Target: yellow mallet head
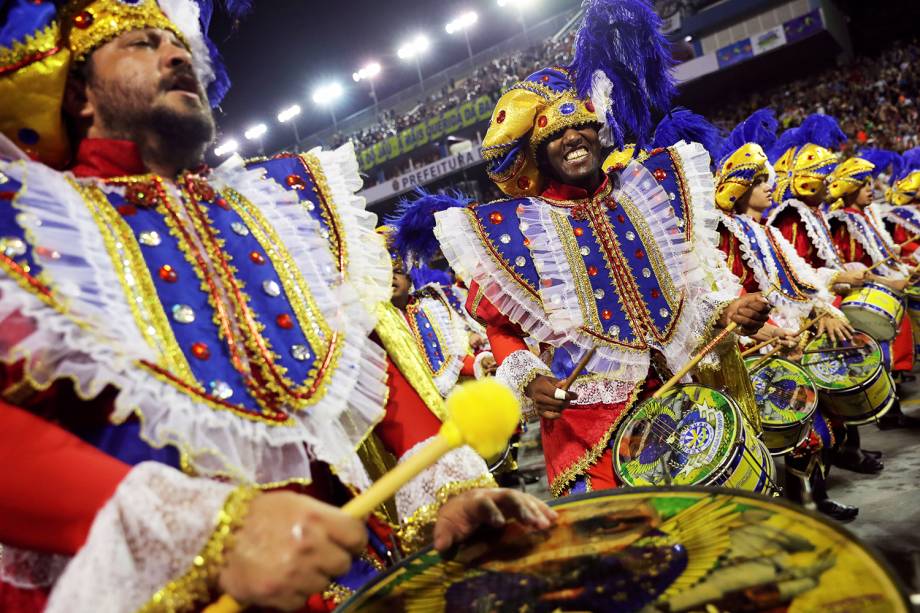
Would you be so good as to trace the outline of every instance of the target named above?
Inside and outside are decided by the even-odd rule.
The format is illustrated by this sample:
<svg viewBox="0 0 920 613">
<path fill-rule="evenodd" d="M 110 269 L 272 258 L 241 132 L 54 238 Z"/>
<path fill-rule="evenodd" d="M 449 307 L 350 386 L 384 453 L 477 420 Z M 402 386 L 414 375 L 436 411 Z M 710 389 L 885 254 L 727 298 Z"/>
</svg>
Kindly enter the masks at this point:
<svg viewBox="0 0 920 613">
<path fill-rule="evenodd" d="M 448 420 L 442 425 L 441 432 L 454 446 L 468 445 L 485 458 L 493 457 L 503 451 L 520 423 L 521 413 L 519 402 L 511 390 L 493 378 L 486 378 L 469 382 L 457 386 L 447 399 Z"/>
</svg>

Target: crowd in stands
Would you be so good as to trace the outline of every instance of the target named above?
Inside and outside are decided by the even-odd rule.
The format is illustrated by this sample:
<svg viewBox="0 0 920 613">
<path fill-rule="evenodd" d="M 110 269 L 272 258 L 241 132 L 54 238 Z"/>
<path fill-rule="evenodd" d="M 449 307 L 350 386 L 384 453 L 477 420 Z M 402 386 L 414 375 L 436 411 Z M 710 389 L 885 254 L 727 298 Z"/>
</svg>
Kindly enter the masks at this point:
<svg viewBox="0 0 920 613">
<path fill-rule="evenodd" d="M 753 93 L 744 98 L 726 103 L 721 100 L 712 118 L 720 126 L 730 129 L 757 108 L 768 107 L 775 109 L 782 127 L 798 125 L 805 116 L 816 111 L 835 116 L 849 139 L 848 146 L 855 148 L 862 146 L 877 147 L 901 151 L 920 145 L 920 39 L 897 43 L 876 57 L 859 57 L 845 66 L 829 69 L 817 75 L 791 82 L 775 89 Z"/>
</svg>

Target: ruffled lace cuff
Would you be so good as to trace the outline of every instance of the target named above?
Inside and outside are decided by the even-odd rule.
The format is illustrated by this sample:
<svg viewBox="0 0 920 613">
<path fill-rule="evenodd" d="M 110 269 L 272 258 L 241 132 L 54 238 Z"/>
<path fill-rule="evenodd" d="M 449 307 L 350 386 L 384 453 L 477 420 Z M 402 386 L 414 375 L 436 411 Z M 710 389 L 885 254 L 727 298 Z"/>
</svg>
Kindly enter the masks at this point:
<svg viewBox="0 0 920 613">
<path fill-rule="evenodd" d="M 208 480 L 191 478 L 162 464 L 148 462 L 137 465 L 120 484 L 113 497 L 97 514 L 86 542 L 69 564 L 53 589 L 47 608 L 48 612 L 91 611 L 114 613 L 133 610 L 154 611 L 184 611 L 204 603 L 213 587 L 234 529 L 245 514 L 254 491 Z"/>
<path fill-rule="evenodd" d="M 535 411 L 533 402 L 525 393 L 526 387 L 539 375 L 552 376 L 552 372 L 540 358 L 527 350 L 519 350 L 511 353 L 497 369 L 496 378 L 515 392 L 521 404 L 522 420 L 535 420 L 538 416 Z"/>
<path fill-rule="evenodd" d="M 407 552 L 416 550 L 430 540 L 431 532 L 440 507 L 451 497 L 467 490 L 484 487 L 497 487 L 495 482 L 482 458 L 469 447 L 464 446 L 450 452 L 411 481 L 396 494 L 396 504 L 398 513 L 401 519 L 399 533 L 401 546 Z M 404 461 L 430 442 L 430 438 L 418 443 L 403 455 L 400 461 Z"/>
</svg>

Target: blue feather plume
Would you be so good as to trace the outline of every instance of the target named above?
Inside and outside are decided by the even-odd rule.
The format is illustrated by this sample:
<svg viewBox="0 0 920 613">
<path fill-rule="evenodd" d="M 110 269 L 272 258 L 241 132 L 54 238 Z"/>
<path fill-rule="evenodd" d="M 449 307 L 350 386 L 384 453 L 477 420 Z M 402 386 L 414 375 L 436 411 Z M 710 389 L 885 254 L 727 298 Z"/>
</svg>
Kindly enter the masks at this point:
<svg viewBox="0 0 920 613">
<path fill-rule="evenodd" d="M 893 151 L 884 149 L 869 148 L 860 150 L 857 155 L 862 158 L 874 164 L 875 168 L 872 175 L 876 176 L 883 172 L 888 172 L 890 167 L 890 181 L 892 184 L 900 172 L 903 163 L 900 155 Z"/>
<path fill-rule="evenodd" d="M 569 66 L 578 95 L 583 98 L 591 96 L 599 116 L 603 117 L 608 133 L 605 140 L 616 148 L 622 148 L 631 136 L 639 149 L 647 144 L 653 128 L 652 110 L 663 111 L 670 108 L 670 101 L 677 91 L 671 72 L 673 61 L 669 42 L 661 33 L 661 20 L 646 0 L 585 0 L 583 4 L 584 16 L 576 36 L 573 61 Z M 601 88 L 595 76 L 598 70 L 608 82 L 608 88 Z"/>
<path fill-rule="evenodd" d="M 435 213 L 452 208 L 465 206 L 471 201 L 455 190 L 448 193 L 430 193 L 420 187 L 415 190 L 416 198 L 410 201 L 406 198 L 401 199 L 397 207 L 396 214 L 386 222 L 395 228 L 391 238 L 391 247 L 404 262 L 422 263 L 431 261 L 439 252 L 440 246 L 434 234 L 435 221 L 434 217 Z"/>
<path fill-rule="evenodd" d="M 756 143 L 766 152 L 770 151 L 774 146 L 777 140 L 776 131 L 778 124 L 772 109 L 768 108 L 763 108 L 755 111 L 747 118 L 736 126 L 725 140 L 717 158 L 720 166 L 724 163 L 725 159 L 741 147 L 748 143 Z"/>
<path fill-rule="evenodd" d="M 720 129 L 709 122 L 706 118 L 683 107 L 676 107 L 659 122 L 655 130 L 652 144 L 652 148 L 668 147 L 682 140 L 689 142 L 696 142 L 702 144 L 714 162 L 722 146 L 724 139 Z"/>
<path fill-rule="evenodd" d="M 897 173 L 898 181 L 915 171 L 920 170 L 920 147 L 907 150 L 901 154 L 901 167 Z"/>
<path fill-rule="evenodd" d="M 213 0 L 196 0 L 199 7 L 199 20 L 205 43 L 207 47 L 214 76 L 214 80 L 208 85 L 207 93 L 211 106 L 218 106 L 232 85 L 226 65 L 216 45 L 208 35 L 211 20 L 214 14 L 215 6 Z M 253 7 L 253 0 L 222 0 L 219 4 L 226 15 L 236 23 L 250 13 Z"/>
<path fill-rule="evenodd" d="M 453 280 L 449 272 L 423 265 L 411 269 L 409 275 L 413 285 L 417 290 L 431 283 L 444 287 L 448 287 L 453 284 Z"/>
<path fill-rule="evenodd" d="M 815 113 L 807 117 L 798 128 L 791 128 L 780 135 L 769 155 L 772 163 L 790 148 L 803 146 L 810 143 L 832 150 L 836 150 L 840 144 L 847 141 L 847 137 L 840 127 L 835 118 L 826 114 Z"/>
</svg>

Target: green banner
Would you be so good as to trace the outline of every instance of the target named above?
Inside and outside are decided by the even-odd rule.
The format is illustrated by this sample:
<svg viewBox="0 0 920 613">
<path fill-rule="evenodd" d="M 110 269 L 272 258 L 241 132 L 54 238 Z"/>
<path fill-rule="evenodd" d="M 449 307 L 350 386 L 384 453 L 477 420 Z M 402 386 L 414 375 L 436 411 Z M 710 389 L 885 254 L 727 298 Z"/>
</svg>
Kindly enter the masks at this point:
<svg viewBox="0 0 920 613">
<path fill-rule="evenodd" d="M 413 128 L 408 128 L 399 132 L 398 137 L 401 153 L 406 153 L 414 149 L 416 146 Z"/>
<path fill-rule="evenodd" d="M 376 165 L 373 148 L 367 148 L 360 151 L 358 156 L 361 164 L 361 170 L 366 171 Z"/>
<path fill-rule="evenodd" d="M 421 146 L 428 143 L 429 139 L 428 132 L 428 127 L 424 122 L 419 124 L 415 125 L 412 129 L 414 135 L 416 147 Z"/>
<path fill-rule="evenodd" d="M 481 95 L 475 102 L 477 120 L 483 121 L 487 120 L 490 118 L 493 111 L 494 105 L 490 96 L 486 95 Z"/>
<path fill-rule="evenodd" d="M 476 123 L 477 119 L 473 100 L 460 105 L 459 111 L 463 128 L 464 127 L 468 127 Z"/>
<path fill-rule="evenodd" d="M 448 110 L 443 113 L 442 117 L 444 128 L 444 133 L 447 134 L 453 133 L 462 127 L 461 120 L 458 107 Z"/>
<path fill-rule="evenodd" d="M 428 136 L 431 140 L 439 138 L 444 134 L 443 127 L 443 121 L 441 115 L 428 120 L 427 125 Z"/>
<path fill-rule="evenodd" d="M 385 145 L 385 141 L 380 141 L 375 143 L 372 148 L 373 152 L 374 160 L 375 165 L 383 162 L 389 159 L 386 153 Z"/>
</svg>

